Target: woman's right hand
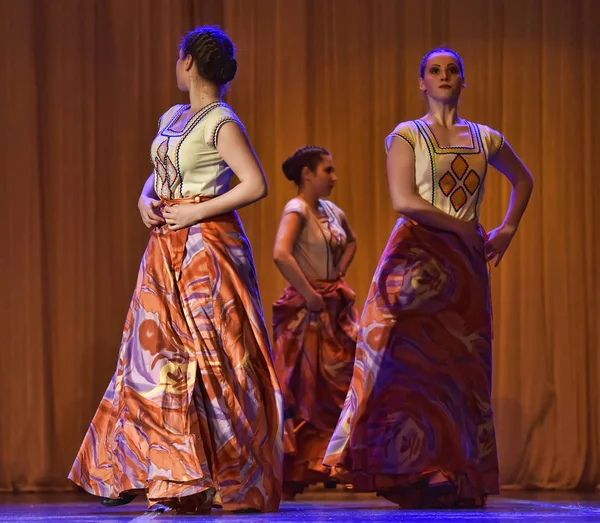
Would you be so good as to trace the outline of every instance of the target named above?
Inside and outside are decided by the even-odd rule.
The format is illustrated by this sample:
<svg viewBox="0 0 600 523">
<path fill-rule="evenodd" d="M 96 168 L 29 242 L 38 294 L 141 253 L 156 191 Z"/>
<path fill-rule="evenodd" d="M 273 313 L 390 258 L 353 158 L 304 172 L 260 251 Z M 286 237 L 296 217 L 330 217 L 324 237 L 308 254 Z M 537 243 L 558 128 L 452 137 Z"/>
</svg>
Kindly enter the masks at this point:
<svg viewBox="0 0 600 523">
<path fill-rule="evenodd" d="M 485 239 L 480 232 L 478 223 L 473 221 L 462 221 L 457 232 L 459 237 L 473 256 L 484 256 L 485 250 L 484 251 Z"/>
<path fill-rule="evenodd" d="M 310 312 L 319 312 L 325 308 L 325 303 L 322 297 L 318 293 L 314 292 L 309 298 L 305 300 L 306 306 Z"/>
<path fill-rule="evenodd" d="M 162 225 L 166 222 L 157 209 L 163 203 L 159 200 L 150 198 L 146 196 L 141 196 L 138 201 L 138 207 L 143 223 L 149 228 Z"/>
</svg>

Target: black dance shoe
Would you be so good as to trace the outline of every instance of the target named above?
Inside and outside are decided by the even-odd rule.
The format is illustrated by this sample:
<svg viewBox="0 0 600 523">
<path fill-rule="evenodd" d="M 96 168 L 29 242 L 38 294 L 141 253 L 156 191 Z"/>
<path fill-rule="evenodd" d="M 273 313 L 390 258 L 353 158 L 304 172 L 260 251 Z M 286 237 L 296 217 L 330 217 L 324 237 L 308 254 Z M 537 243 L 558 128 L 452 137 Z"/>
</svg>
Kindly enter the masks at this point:
<svg viewBox="0 0 600 523">
<path fill-rule="evenodd" d="M 111 498 L 102 498 L 101 504 L 106 507 L 116 507 L 126 505 L 133 501 L 137 495 L 135 494 L 122 493 L 119 497 L 115 499 Z"/>
</svg>

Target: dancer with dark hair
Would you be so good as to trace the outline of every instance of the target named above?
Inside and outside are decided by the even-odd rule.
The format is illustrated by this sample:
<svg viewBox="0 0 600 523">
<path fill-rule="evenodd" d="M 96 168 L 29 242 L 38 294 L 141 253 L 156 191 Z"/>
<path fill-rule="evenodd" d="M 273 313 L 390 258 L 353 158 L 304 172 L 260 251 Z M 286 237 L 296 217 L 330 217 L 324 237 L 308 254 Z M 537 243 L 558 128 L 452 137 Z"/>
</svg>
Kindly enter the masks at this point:
<svg viewBox="0 0 600 523">
<path fill-rule="evenodd" d="M 280 298 L 273 306 L 273 327 L 275 364 L 284 395 L 285 417 L 284 499 L 292 499 L 310 484 L 331 481 L 328 468 L 321 463 L 344 402 L 352 374 L 358 321 L 354 292 L 343 279 L 356 251 L 356 239 L 342 210 L 324 197 L 329 196 L 337 179 L 332 156 L 325 148 L 310 146 L 299 150 L 284 162 L 282 167 L 286 177 L 298 186 L 298 196 L 289 201 L 284 209 L 274 247 L 274 261 L 289 284 Z"/>
<path fill-rule="evenodd" d="M 267 196 L 267 182 L 239 118 L 221 98 L 227 83 L 234 78 L 237 67 L 232 43 L 225 33 L 214 27 L 200 27 L 183 37 L 176 69 L 178 88 L 189 93 L 190 104 L 173 106 L 159 119 L 159 129 L 150 151 L 155 168 L 146 183 L 138 204 L 142 218 L 151 231 L 126 321 L 115 373 L 88 430 L 69 477 L 87 491 L 102 498 L 105 506 L 119 506 L 130 502 L 138 492 L 145 492 L 151 509 L 200 514 L 210 513 L 212 507 L 245 512 L 265 512 L 278 510 L 282 485 L 282 398 L 272 361 L 251 249 L 236 210 Z M 230 181 L 235 174 L 240 183 L 230 190 Z"/>
<path fill-rule="evenodd" d="M 400 123 L 386 140 L 389 189 L 393 207 L 400 215 L 376 270 L 360 321 L 354 373 L 348 396 L 324 461 L 339 478 L 352 483 L 356 491 L 375 491 L 403 507 L 484 507 L 488 495 L 499 492 L 498 467 L 491 397 L 492 325 L 487 262 L 499 263 L 513 238 L 533 190 L 532 176 L 498 131 L 460 118 L 457 109 L 464 82 L 464 64 L 456 52 L 448 49 L 434 49 L 425 56 L 420 68 L 420 88 L 426 95 L 429 111 L 422 119 Z M 478 222 L 488 164 L 502 172 L 514 186 L 503 224 L 486 234 Z"/>
</svg>

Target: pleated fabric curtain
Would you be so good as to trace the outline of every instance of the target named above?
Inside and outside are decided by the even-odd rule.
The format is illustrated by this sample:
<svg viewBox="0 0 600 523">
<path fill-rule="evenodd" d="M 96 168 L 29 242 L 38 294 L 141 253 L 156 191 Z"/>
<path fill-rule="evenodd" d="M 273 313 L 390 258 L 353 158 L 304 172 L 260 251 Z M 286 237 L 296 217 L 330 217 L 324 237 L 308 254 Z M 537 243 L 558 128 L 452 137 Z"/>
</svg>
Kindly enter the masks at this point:
<svg viewBox="0 0 600 523">
<path fill-rule="evenodd" d="M 174 70 L 180 36 L 198 24 L 219 24 L 227 30 L 238 48 L 239 72 L 226 97 L 242 119 L 269 179 L 269 198 L 240 212 L 253 247 L 266 316 L 285 285 L 270 259 L 280 211 L 295 192 L 280 170 L 281 162 L 297 148 L 311 142 L 331 149 L 340 179 L 331 198 L 344 209 L 358 237 L 359 250 L 347 278 L 362 305 L 376 264 L 396 218 L 389 202 L 383 140 L 398 122 L 423 116 L 425 108 L 417 84 L 420 59 L 429 48 L 445 44 L 458 50 L 465 62 L 467 87 L 462 95 L 461 116 L 499 129 L 532 171 L 536 181 L 535 192 L 517 237 L 499 268 L 492 271 L 494 314 L 494 393 L 502 482 L 505 488 L 593 488 L 600 484 L 600 358 L 600 269 L 600 185 L 593 151 L 600 137 L 600 102 L 594 91 L 600 82 L 600 34 L 593 24 L 600 19 L 600 4 L 593 0 L 505 0 L 497 3 L 474 0 L 151 0 L 55 0 L 0 0 L 0 109 L 6 243 L 0 259 L 3 346 L 0 385 L 0 490 L 11 491 L 71 488 L 65 476 L 114 368 L 124 319 L 148 233 L 141 222 L 136 205 L 141 186 L 150 171 L 149 148 L 158 117 L 170 106 L 187 100 L 176 88 Z M 498 226 L 508 203 L 510 184 L 493 169 L 488 173 L 482 220 L 487 229 Z"/>
</svg>

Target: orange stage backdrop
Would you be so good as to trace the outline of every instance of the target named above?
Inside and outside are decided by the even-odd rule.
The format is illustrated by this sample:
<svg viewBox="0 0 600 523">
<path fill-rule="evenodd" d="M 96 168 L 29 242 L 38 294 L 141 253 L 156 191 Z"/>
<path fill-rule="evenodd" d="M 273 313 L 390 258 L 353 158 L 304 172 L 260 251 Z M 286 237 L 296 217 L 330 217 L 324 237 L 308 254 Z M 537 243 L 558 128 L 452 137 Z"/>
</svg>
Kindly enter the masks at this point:
<svg viewBox="0 0 600 523">
<path fill-rule="evenodd" d="M 594 154 L 600 140 L 600 31 L 600 2 L 593 0 L 215 0 L 0 0 L 0 100 L 3 202 L 7 236 L 0 260 L 3 346 L 0 385 L 0 490 L 66 488 L 66 474 L 115 366 L 121 330 L 148 233 L 139 219 L 135 201 L 150 169 L 148 150 L 158 116 L 171 105 L 186 100 L 175 88 L 174 69 L 180 35 L 197 24 L 216 23 L 227 29 L 238 47 L 239 73 L 227 97 L 245 124 L 269 178 L 270 197 L 242 213 L 254 250 L 267 316 L 284 285 L 271 260 L 271 248 L 281 208 L 295 192 L 278 167 L 298 146 L 312 142 L 332 149 L 340 178 L 333 199 L 345 210 L 359 238 L 359 251 L 348 278 L 362 304 L 373 272 L 395 218 L 387 194 L 383 140 L 398 121 L 422 116 L 423 108 L 417 85 L 419 59 L 430 47 L 445 44 L 455 47 L 465 59 L 468 89 L 464 92 L 462 115 L 500 129 L 532 170 L 538 185 L 515 244 L 492 277 L 495 310 L 494 391 L 503 484 L 508 487 L 575 488 L 594 487 L 600 483 L 600 302 L 600 180 Z M 490 171 L 483 217 L 486 227 L 497 225 L 508 202 L 509 183 Z"/>
</svg>

